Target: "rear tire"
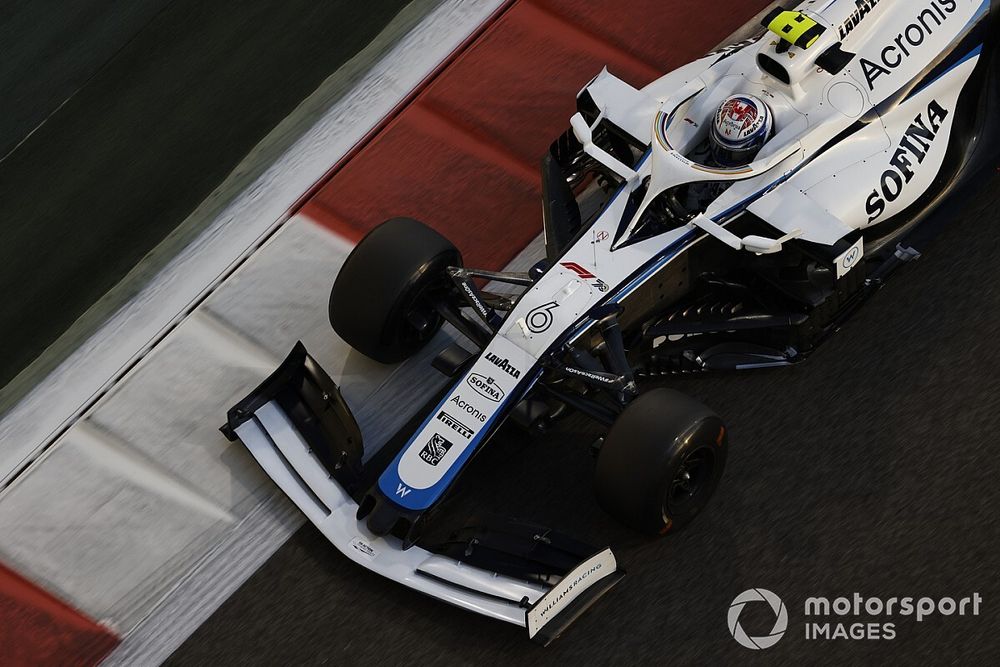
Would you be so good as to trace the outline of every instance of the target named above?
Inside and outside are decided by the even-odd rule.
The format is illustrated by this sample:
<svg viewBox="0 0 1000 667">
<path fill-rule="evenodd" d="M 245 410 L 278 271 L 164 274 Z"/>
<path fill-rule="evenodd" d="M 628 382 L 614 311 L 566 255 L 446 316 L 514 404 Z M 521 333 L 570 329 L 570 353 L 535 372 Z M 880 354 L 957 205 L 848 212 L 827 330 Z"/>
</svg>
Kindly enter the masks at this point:
<svg viewBox="0 0 1000 667">
<path fill-rule="evenodd" d="M 596 494 L 601 505 L 607 512 L 626 525 L 649 534 L 664 534 L 690 523 L 704 508 L 721 479 L 727 452 L 727 436 L 724 424 L 714 412 L 691 398 L 671 389 L 655 389 L 636 398 L 615 421 L 599 452 L 596 471 Z"/>
<path fill-rule="evenodd" d="M 395 218 L 383 223 L 369 232 L 358 244 L 347 258 L 333 286 L 329 307 L 330 322 L 339 336 L 359 352 L 381 363 L 390 364 L 406 360 L 430 341 L 443 324 L 443 319 L 433 306 L 434 298 L 444 298 L 453 285 L 445 270 L 448 266 L 462 266 L 461 255 L 454 245 L 439 233 L 414 219 Z"/>
</svg>

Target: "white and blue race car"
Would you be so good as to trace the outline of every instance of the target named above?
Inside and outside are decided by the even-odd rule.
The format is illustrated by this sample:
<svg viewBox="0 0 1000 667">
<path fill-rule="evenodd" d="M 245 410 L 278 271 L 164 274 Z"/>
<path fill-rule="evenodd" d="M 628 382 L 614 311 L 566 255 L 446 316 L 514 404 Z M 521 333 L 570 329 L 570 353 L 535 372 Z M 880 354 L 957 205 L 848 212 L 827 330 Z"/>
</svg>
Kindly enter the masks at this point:
<svg viewBox="0 0 1000 667">
<path fill-rule="evenodd" d="M 784 366 L 803 360 L 896 270 L 920 255 L 928 213 L 969 174 L 984 152 L 983 129 L 996 104 L 997 8 L 988 0 L 810 0 L 769 12 L 755 36 L 697 60 L 639 90 L 603 71 L 578 94 L 578 112 L 542 162 L 546 258 L 525 274 L 465 269 L 459 251 L 436 231 L 412 219 L 393 219 L 377 227 L 358 244 L 339 273 L 330 301 L 331 325 L 345 341 L 377 362 L 396 363 L 416 353 L 448 322 L 465 338 L 434 359 L 434 367 L 453 379 L 406 431 L 388 442 L 367 444 L 337 386 L 299 344 L 276 373 L 230 411 L 224 433 L 244 443 L 275 482 L 341 552 L 368 569 L 460 607 L 526 627 L 531 638 L 549 642 L 624 575 L 613 553 L 539 527 L 510 521 L 442 531 L 434 516 L 471 461 L 506 421 L 542 430 L 569 412 L 585 414 L 607 428 L 597 453 L 596 492 L 603 507 L 623 523 L 653 535 L 686 525 L 702 510 L 720 481 L 727 453 L 727 431 L 719 415 L 665 385 L 673 374 Z M 497 283 L 512 285 L 515 291 L 489 291 Z"/>
</svg>

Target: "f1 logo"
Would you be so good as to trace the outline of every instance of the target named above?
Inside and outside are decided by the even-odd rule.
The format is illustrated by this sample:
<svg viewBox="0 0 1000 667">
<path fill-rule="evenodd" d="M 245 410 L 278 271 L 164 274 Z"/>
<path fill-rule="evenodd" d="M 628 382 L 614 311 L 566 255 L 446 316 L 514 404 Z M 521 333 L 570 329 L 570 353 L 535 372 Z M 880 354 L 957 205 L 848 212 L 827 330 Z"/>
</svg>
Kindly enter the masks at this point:
<svg viewBox="0 0 1000 667">
<path fill-rule="evenodd" d="M 410 493 L 412 490 L 405 486 L 401 483 L 399 483 L 396 491 L 396 495 L 400 497 L 404 497 Z"/>
</svg>

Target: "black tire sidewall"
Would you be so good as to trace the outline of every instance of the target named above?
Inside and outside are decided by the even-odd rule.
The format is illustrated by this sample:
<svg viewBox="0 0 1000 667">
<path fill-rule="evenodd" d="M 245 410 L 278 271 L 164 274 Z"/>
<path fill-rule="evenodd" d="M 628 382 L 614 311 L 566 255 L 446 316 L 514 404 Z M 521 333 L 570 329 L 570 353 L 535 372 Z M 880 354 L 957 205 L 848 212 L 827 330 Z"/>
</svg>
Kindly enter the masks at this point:
<svg viewBox="0 0 1000 667">
<path fill-rule="evenodd" d="M 374 360 L 387 364 L 403 361 L 421 348 L 430 337 L 417 341 L 405 339 L 401 334 L 405 329 L 405 310 L 429 280 L 447 280 L 443 273 L 446 266 L 461 266 L 461 256 L 455 246 L 439 233 L 420 222 L 409 218 L 395 218 L 376 227 L 361 240 L 349 255 L 337 276 L 330 297 L 330 322 L 337 334 L 355 349 Z M 431 310 L 426 313 L 434 324 L 432 334 L 441 326 L 441 318 Z"/>
<path fill-rule="evenodd" d="M 708 408 L 687 396 L 669 389 L 655 389 L 640 396 L 627 407 L 609 431 L 599 453 L 595 478 L 596 493 L 601 506 L 622 523 L 648 534 L 660 534 L 681 529 L 701 513 L 720 482 L 725 464 L 727 449 L 727 433 L 722 420 Z M 681 511 L 664 511 L 667 494 L 685 456 L 703 447 L 709 448 L 713 456 L 712 472 L 698 495 L 700 500 Z"/>
</svg>

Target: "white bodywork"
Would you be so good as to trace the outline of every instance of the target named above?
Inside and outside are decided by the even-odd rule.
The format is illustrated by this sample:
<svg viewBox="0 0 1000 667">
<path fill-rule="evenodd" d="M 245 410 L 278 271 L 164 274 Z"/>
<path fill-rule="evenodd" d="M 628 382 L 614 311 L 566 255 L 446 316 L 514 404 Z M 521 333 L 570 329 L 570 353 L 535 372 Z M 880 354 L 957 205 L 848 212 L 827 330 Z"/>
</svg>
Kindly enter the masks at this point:
<svg viewBox="0 0 1000 667">
<path fill-rule="evenodd" d="M 605 118 L 649 144 L 650 150 L 635 170 L 589 143 L 589 127 L 578 113 L 572 127 L 589 153 L 627 181 L 583 238 L 523 296 L 480 358 L 418 432 L 379 485 L 387 497 L 412 511 L 430 507 L 493 426 L 494 417 L 526 391 L 538 360 L 612 290 L 626 295 L 670 261 L 682 247 L 706 233 L 735 248 L 762 254 L 778 251 L 792 237 L 831 246 L 850 233 L 900 213 L 924 193 L 942 166 L 958 98 L 980 57 L 974 53 L 881 118 L 876 112 L 881 103 L 911 88 L 989 6 L 981 0 L 929 0 L 925 3 L 881 2 L 843 39 L 843 48 L 858 53 L 853 62 L 836 76 L 819 70 L 810 59 L 836 42 L 857 7 L 853 0 L 809 1 L 798 7 L 828 29 L 807 52 L 794 47 L 782 55 L 774 51 L 778 39 L 770 33 L 711 67 L 719 56 L 709 56 L 660 79 L 640 92 L 604 71 L 586 87 Z M 774 113 L 777 131 L 753 164 L 735 169 L 719 169 L 697 164 L 684 156 L 702 137 L 720 102 L 739 92 L 765 98 Z M 687 226 L 626 246 L 627 233 L 616 243 L 628 197 L 648 176 L 651 180 L 645 199 L 629 225 L 634 226 L 656 195 L 673 186 L 698 181 L 733 181 L 730 188 Z M 776 228 L 773 238 L 737 238 L 724 224 L 747 209 Z M 786 86 L 759 69 L 755 59 L 761 51 L 787 62 L 793 82 Z M 855 266 L 864 246 L 854 245 L 837 264 L 841 276 Z M 834 150 L 820 151 L 867 114 L 872 118 Z M 420 457 L 429 442 L 447 443 L 446 453 L 432 464 Z M 892 63 L 902 43 L 909 52 L 894 69 L 886 66 L 884 56 Z M 934 137 L 909 139 L 914 123 L 919 123 Z M 920 45 L 906 43 L 906 32 Z M 884 74 L 865 63 L 878 63 Z"/>
</svg>

